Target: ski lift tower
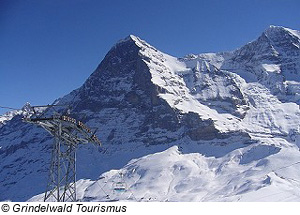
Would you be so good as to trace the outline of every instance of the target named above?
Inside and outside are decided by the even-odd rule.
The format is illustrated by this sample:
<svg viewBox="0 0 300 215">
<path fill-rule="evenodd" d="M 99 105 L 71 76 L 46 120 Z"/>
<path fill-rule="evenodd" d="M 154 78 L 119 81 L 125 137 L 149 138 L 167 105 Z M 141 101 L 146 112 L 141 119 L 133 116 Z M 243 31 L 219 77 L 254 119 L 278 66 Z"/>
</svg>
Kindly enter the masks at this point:
<svg viewBox="0 0 300 215">
<path fill-rule="evenodd" d="M 93 143 L 97 146 L 101 146 L 101 143 L 95 134 L 96 131 L 92 132 L 84 123 L 69 116 L 68 113 L 64 114 L 59 114 L 54 109 L 57 105 L 49 105 L 45 106 L 35 106 L 31 107 L 34 114 L 32 116 L 24 118 L 24 122 L 32 123 L 42 127 L 51 134 L 54 138 L 48 182 L 44 198 L 44 202 L 48 201 L 59 202 L 72 202 L 76 201 L 76 149 L 79 144 Z M 41 114 L 37 114 L 38 109 L 47 109 Z M 54 110 L 49 114 L 50 109 Z M 47 111 L 48 115 L 46 116 Z"/>
</svg>

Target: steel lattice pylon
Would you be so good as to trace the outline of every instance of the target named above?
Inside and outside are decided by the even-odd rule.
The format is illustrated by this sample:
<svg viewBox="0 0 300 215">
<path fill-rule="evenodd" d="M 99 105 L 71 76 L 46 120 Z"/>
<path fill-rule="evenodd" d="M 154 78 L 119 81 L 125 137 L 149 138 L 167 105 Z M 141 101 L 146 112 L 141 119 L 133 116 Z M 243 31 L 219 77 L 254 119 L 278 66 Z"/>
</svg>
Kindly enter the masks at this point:
<svg viewBox="0 0 300 215">
<path fill-rule="evenodd" d="M 50 117 L 42 117 L 42 115 L 35 117 L 30 117 L 23 119 L 27 122 L 36 124 L 41 126 L 51 134 L 54 138 L 49 175 L 46 192 L 45 191 L 44 201 L 69 202 L 77 201 L 76 200 L 76 149 L 78 145 L 90 142 L 101 146 L 101 143 L 95 135 L 89 128 L 80 121 L 68 116 L 56 113 Z"/>
<path fill-rule="evenodd" d="M 76 179 L 76 147 L 72 144 L 67 144 L 62 141 L 65 141 L 61 138 L 62 132 L 61 134 L 61 129 L 62 125 L 60 123 L 56 132 L 55 131 L 56 135 L 54 139 L 51 162 L 50 166 L 49 177 L 47 187 L 45 194 L 44 201 L 50 200 L 53 198 L 56 202 L 76 201 L 76 183 L 75 185 Z M 63 190 L 60 188 L 63 187 Z"/>
</svg>

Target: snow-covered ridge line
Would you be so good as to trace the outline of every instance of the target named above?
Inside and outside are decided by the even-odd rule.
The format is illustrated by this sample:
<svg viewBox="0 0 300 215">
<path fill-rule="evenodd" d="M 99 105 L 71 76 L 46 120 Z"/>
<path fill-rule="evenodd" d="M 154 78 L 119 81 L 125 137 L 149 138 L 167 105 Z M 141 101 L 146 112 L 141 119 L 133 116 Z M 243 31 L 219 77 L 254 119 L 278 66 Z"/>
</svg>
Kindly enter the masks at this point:
<svg viewBox="0 0 300 215">
<path fill-rule="evenodd" d="M 20 115 L 24 116 L 30 114 L 31 110 L 30 107 L 30 103 L 28 102 L 26 102 L 22 108 L 18 110 L 12 110 L 7 112 L 0 116 L 0 128 L 6 124 L 6 122 L 10 121 L 12 118 L 18 115 Z"/>
</svg>

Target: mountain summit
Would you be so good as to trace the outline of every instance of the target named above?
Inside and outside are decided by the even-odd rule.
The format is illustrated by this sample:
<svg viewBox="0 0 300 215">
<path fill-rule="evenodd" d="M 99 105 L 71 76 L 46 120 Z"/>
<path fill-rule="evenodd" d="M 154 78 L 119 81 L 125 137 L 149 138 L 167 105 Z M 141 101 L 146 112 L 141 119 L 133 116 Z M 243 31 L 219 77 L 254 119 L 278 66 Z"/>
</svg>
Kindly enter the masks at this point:
<svg viewBox="0 0 300 215">
<path fill-rule="evenodd" d="M 89 145 L 80 146 L 77 153 L 77 170 L 79 197 L 83 201 L 105 201 L 104 187 L 112 200 L 126 200 L 141 201 L 145 200 L 168 201 L 214 201 L 246 199 L 253 200 L 253 193 L 258 192 L 263 196 L 265 192 L 273 192 L 277 186 L 284 186 L 286 195 L 290 194 L 294 183 L 284 178 L 292 177 L 291 172 L 295 171 L 300 173 L 293 165 L 284 172 L 275 171 L 289 157 L 290 164 L 297 160 L 299 135 L 298 124 L 300 119 L 299 102 L 300 87 L 299 82 L 299 32 L 281 27 L 270 26 L 258 39 L 232 52 L 228 52 L 192 55 L 182 58 L 176 58 L 160 51 L 138 37 L 130 35 L 113 46 L 99 65 L 81 87 L 56 100 L 54 104 L 69 105 L 73 116 L 93 128 L 98 128 L 97 135 L 105 147 L 97 149 Z M 50 160 L 52 137 L 41 129 L 22 122 L 20 114 L 16 114 L 0 128 L 0 156 L 2 161 L 0 171 L 0 200 L 24 201 L 44 191 L 47 180 L 48 164 Z M 112 190 L 121 172 L 128 184 L 128 193 L 134 193 L 134 200 L 127 195 L 115 196 Z M 30 200 L 41 200 L 39 195 Z"/>
<path fill-rule="evenodd" d="M 295 30 L 291 30 L 291 29 L 279 26 L 272 26 L 272 24 L 269 28 L 264 31 L 264 34 L 269 38 L 272 43 L 278 47 L 284 48 L 283 47 L 283 46 L 288 45 L 290 45 L 285 48 L 295 49 L 299 49 L 300 37 L 300 32 Z"/>
</svg>

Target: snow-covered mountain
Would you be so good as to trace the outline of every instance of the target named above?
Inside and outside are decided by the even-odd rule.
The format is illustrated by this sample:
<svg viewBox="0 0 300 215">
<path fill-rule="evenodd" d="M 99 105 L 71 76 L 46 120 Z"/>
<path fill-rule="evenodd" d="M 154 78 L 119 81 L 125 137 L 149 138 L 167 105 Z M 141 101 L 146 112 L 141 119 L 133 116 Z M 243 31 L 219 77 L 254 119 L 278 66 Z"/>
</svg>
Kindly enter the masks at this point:
<svg viewBox="0 0 300 215">
<path fill-rule="evenodd" d="M 12 110 L 0 116 L 0 128 L 5 125 L 7 121 L 9 121 L 14 117 L 18 115 L 23 115 L 21 116 L 27 117 L 31 115 L 32 113 L 30 112 L 32 112 L 30 107 L 30 103 L 28 102 L 19 110 Z"/>
<path fill-rule="evenodd" d="M 71 106 L 73 116 L 83 121 L 89 126 L 98 128 L 97 134 L 103 143 L 104 148 L 96 148 L 91 145 L 79 146 L 77 157 L 78 197 L 84 201 L 128 200 L 137 201 L 227 201 L 300 200 L 300 196 L 297 192 L 299 172 L 299 126 L 300 112 L 299 108 L 300 32 L 282 27 L 270 26 L 258 39 L 232 52 L 191 55 L 181 58 L 175 58 L 160 51 L 139 38 L 132 35 L 114 45 L 97 68 L 83 85 L 69 94 L 55 101 L 56 104 L 66 104 Z M 52 139 L 43 129 L 21 122 L 21 114 L 15 114 L 13 118 L 6 118 L 5 123 L 0 129 L 0 175 L 0 200 L 10 199 L 14 201 L 41 200 L 41 196 L 30 197 L 45 191 Z M 125 192 L 118 193 L 113 190 L 118 180 L 127 185 Z"/>
<path fill-rule="evenodd" d="M 300 69 L 300 53 L 299 49 L 300 45 L 300 35 L 299 31 L 277 26 L 271 26 L 266 29 L 258 39 L 232 52 L 209 54 L 191 55 L 184 58 L 189 64 L 195 64 L 195 62 L 207 62 L 220 69 L 230 71 L 237 74 L 249 83 L 258 82 L 266 87 L 283 102 L 291 101 L 299 104 L 299 86 L 298 82 L 300 81 L 299 73 Z"/>
</svg>

